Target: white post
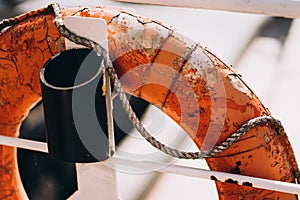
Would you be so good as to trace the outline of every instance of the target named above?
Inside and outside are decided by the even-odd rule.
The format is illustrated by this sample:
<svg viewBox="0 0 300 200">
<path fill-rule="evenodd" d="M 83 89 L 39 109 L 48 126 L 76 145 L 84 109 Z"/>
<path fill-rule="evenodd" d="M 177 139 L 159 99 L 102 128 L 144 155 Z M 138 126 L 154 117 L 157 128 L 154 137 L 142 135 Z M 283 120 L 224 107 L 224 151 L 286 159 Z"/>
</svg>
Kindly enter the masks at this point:
<svg viewBox="0 0 300 200">
<path fill-rule="evenodd" d="M 76 171 L 77 177 L 78 189 L 68 200 L 92 200 L 96 199 L 101 200 L 117 200 L 118 198 L 117 189 L 116 172 L 114 168 L 110 166 L 104 165 L 102 161 L 97 163 L 76 163 Z M 108 51 L 107 42 L 107 29 L 105 21 L 99 18 L 90 18 L 74 16 L 64 18 L 65 24 L 67 28 L 79 35 L 91 39 L 97 43 L 103 45 Z M 108 124 L 109 140 L 109 151 L 110 157 L 115 152 L 114 137 L 113 123 L 112 110 L 112 102 L 110 82 L 109 76 L 106 74 L 102 75 L 106 77 L 106 100 Z M 66 40 L 66 49 L 74 48 L 78 48 L 78 45 Z"/>
<path fill-rule="evenodd" d="M 101 162 L 97 163 L 76 163 L 77 179 L 79 191 L 78 189 L 68 200 L 96 200 L 94 199 L 101 200 L 118 200 L 117 189 L 116 178 L 116 174 L 114 169 L 106 165 Z"/>
</svg>

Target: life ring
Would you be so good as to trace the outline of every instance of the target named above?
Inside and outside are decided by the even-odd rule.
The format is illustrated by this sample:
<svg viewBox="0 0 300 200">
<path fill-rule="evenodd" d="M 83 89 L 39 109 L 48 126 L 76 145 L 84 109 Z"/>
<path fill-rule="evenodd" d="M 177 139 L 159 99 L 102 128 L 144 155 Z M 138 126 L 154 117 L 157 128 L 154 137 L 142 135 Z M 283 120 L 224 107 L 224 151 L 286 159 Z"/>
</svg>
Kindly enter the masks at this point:
<svg viewBox="0 0 300 200">
<path fill-rule="evenodd" d="M 146 100 L 155 105 L 177 122 L 192 138 L 200 150 L 204 150 L 222 142 L 247 121 L 253 118 L 264 115 L 271 115 L 268 111 L 235 71 L 207 49 L 187 39 L 169 27 L 156 21 L 117 9 L 101 7 L 90 8 L 70 8 L 62 10 L 63 16 L 72 15 L 103 18 L 107 23 L 110 57 L 126 92 Z M 60 35 L 53 21 L 54 15 L 52 6 L 44 8 L 24 14 L 13 19 L 5 20 L 0 24 L 0 127 L 2 135 L 18 137 L 20 125 L 31 109 L 41 98 L 39 74 L 41 68 L 48 59 L 65 50 L 64 38 Z M 221 153 L 206 159 L 210 168 L 214 170 L 295 183 L 298 176 L 299 170 L 290 144 L 285 133 L 279 134 L 268 124 L 252 128 L 237 142 Z M 15 148 L 4 146 L 0 146 L 0 199 L 27 199 L 19 175 Z M 297 195 L 259 189 L 251 187 L 251 183 L 246 183 L 242 186 L 216 181 L 219 199 L 285 199 L 298 199 Z M 130 72 L 130 76 L 125 75 Z"/>
</svg>

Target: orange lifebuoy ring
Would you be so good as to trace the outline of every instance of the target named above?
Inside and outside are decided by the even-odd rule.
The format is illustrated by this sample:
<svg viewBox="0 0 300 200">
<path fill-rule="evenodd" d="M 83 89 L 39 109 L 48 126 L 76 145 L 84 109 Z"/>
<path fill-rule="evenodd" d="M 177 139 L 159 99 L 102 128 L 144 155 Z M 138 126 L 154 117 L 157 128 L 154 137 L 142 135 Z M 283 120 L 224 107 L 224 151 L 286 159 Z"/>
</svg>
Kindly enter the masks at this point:
<svg viewBox="0 0 300 200">
<path fill-rule="evenodd" d="M 269 111 L 265 108 L 256 96 L 236 73 L 232 68 L 228 66 L 208 50 L 197 44 L 187 39 L 170 28 L 156 21 L 117 9 L 101 7 L 93 8 L 71 8 L 62 10 L 63 16 L 72 15 L 103 18 L 107 22 L 110 57 L 126 92 L 146 100 L 158 107 L 179 124 L 190 136 L 201 150 L 209 149 L 225 140 L 244 123 L 253 118 L 263 115 L 270 115 Z M 18 137 L 20 125 L 30 110 L 41 98 L 39 74 L 41 68 L 48 59 L 60 52 L 65 50 L 64 39 L 59 33 L 54 23 L 54 15 L 51 5 L 4 22 L 0 26 L 0 134 L 9 136 Z M 279 134 L 268 125 L 254 127 L 237 142 L 222 153 L 206 159 L 210 169 L 294 183 L 298 175 L 299 170 L 290 144 L 286 134 Z M 0 146 L 0 199 L 22 199 L 26 197 L 18 171 L 16 156 L 16 148 Z M 219 199 L 290 199 L 298 199 L 296 195 L 271 191 L 249 187 L 251 183 L 242 186 L 216 181 Z"/>
</svg>

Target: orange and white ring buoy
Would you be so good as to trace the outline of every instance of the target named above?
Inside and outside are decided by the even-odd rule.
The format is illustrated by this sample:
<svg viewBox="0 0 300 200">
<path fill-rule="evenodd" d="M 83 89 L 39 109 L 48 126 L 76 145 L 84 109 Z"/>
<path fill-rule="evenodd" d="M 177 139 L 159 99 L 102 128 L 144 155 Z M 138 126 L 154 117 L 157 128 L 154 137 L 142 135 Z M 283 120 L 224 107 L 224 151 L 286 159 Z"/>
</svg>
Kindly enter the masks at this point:
<svg viewBox="0 0 300 200">
<path fill-rule="evenodd" d="M 221 143 L 247 121 L 256 117 L 270 114 L 255 95 L 232 68 L 228 66 L 208 50 L 181 35 L 172 29 L 156 21 L 117 9 L 101 7 L 87 8 L 80 8 L 62 9 L 63 16 L 74 15 L 86 17 L 96 17 L 104 19 L 107 23 L 109 52 L 111 60 L 126 92 L 146 100 L 159 108 L 179 124 L 189 135 L 194 141 L 200 150 L 206 150 Z M 3 21 L 0 26 L 0 135 L 18 137 L 20 125 L 30 110 L 41 98 L 39 74 L 41 68 L 49 58 L 65 50 L 64 38 L 60 35 L 54 23 L 54 15 L 53 10 L 50 6 L 17 17 L 11 20 Z M 206 159 L 210 168 L 214 170 L 295 183 L 299 170 L 290 144 L 286 134 L 279 134 L 267 124 L 253 128 L 229 148 L 218 155 Z M 19 175 L 15 148 L 4 146 L 0 146 L 0 199 L 25 199 L 26 195 Z M 226 183 L 216 182 L 220 199 L 274 199 L 290 200 L 298 199 L 297 195 L 252 188 L 250 182 L 242 186 Z"/>
</svg>

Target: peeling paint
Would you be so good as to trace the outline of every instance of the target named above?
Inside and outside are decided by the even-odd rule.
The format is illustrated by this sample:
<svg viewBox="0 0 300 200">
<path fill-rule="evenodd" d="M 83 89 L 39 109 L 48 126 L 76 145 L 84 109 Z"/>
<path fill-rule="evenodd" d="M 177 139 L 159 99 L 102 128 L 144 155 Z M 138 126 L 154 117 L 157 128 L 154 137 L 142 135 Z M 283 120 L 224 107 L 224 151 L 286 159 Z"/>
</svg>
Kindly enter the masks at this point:
<svg viewBox="0 0 300 200">
<path fill-rule="evenodd" d="M 186 47 L 188 47 L 192 48 L 196 46 L 198 44 L 196 43 L 192 40 L 185 36 L 175 31 L 172 33 L 172 37 L 176 38 L 177 40 L 183 42 Z"/>
<path fill-rule="evenodd" d="M 238 76 L 214 55 L 187 38 L 151 20 L 145 20 L 131 14 L 123 13 L 117 16 L 115 11 L 109 15 L 108 31 L 113 50 L 121 54 L 136 50 L 141 52 L 132 52 L 131 56 L 125 57 L 125 62 L 121 63 L 116 70 L 126 72 L 134 67 L 133 62 L 137 55 L 144 57 L 151 55 L 159 55 L 159 49 L 166 52 L 179 53 L 171 60 L 168 54 L 162 54 L 161 59 L 175 65 L 174 68 L 183 74 L 184 78 L 189 81 L 189 85 L 198 92 L 204 86 L 205 92 L 218 87 L 220 82 L 226 79 L 224 86 L 234 93 L 227 101 L 231 107 L 222 117 L 226 118 L 227 122 L 234 125 L 227 126 L 223 133 L 230 132 L 241 125 L 243 117 L 253 117 L 253 111 L 243 112 L 242 109 L 251 108 L 256 109 L 258 114 L 268 113 L 260 102 L 254 97 L 244 105 L 234 101 L 241 96 L 252 96 L 252 92 Z M 265 136 L 257 130 L 253 128 L 253 137 L 247 137 L 253 139 L 251 143 L 246 140 L 241 140 L 226 153 L 217 158 L 208 158 L 211 170 L 228 171 L 232 168 L 233 173 L 259 176 L 272 175 L 272 179 L 291 182 L 297 178 L 299 183 L 299 170 L 289 143 L 283 129 L 279 131 L 280 137 L 274 137 L 270 134 Z M 14 137 L 18 135 L 19 123 L 14 122 L 24 118 L 30 107 L 28 102 L 36 102 L 39 95 L 34 96 L 27 89 L 38 88 L 39 79 L 35 79 L 32 72 L 37 70 L 50 56 L 51 51 L 62 51 L 64 46 L 53 26 L 45 27 L 41 26 L 41 30 L 48 28 L 53 30 L 46 34 L 45 40 L 52 45 L 47 46 L 43 43 L 35 42 L 36 46 L 27 46 L 33 49 L 29 53 L 34 55 L 34 48 L 43 49 L 42 54 L 33 62 L 28 62 L 28 58 L 23 54 L 19 58 L 15 55 L 8 57 L 3 49 L 9 50 L 9 55 L 17 51 L 16 43 L 22 48 L 21 38 L 14 38 L 12 34 L 2 34 L 3 43 L 0 50 L 2 57 L 12 62 L 14 69 L 10 71 L 5 64 L 2 68 L 11 78 L 18 78 L 11 74 L 24 72 L 25 78 L 30 79 L 29 83 L 21 81 L 15 82 L 19 85 L 25 84 L 21 91 L 15 86 L 14 95 L 10 95 L 9 102 L 3 95 L 12 91 L 7 84 L 2 85 L 5 90 L 0 90 L 0 103 L 2 111 L 1 126 L 8 127 L 5 133 Z M 166 112 L 192 136 L 194 128 L 200 120 L 194 120 L 196 113 L 191 100 L 201 100 L 195 106 L 199 106 L 199 112 L 201 116 L 201 123 L 207 121 L 216 126 L 221 123 L 219 109 L 214 113 L 209 110 L 214 102 L 221 99 L 218 90 L 218 96 L 212 93 L 210 102 L 195 93 L 191 94 L 186 90 L 182 90 L 180 94 L 187 100 L 180 107 L 175 97 L 170 98 L 169 106 L 164 108 Z M 262 191 L 256 188 L 232 186 L 227 188 L 228 184 L 217 183 L 220 198 L 229 199 L 235 198 L 244 199 L 296 199 L 296 196 L 271 191 Z M 9 177 L 5 176 L 0 177 L 0 185 L 5 180 L 12 180 L 4 183 L 11 188 L 16 188 L 11 195 L 13 199 L 23 199 L 20 192 L 22 185 L 19 180 L 16 166 L 14 154 L 8 149 L 2 149 L 1 163 L 10 163 L 12 171 L 8 171 Z M 26 17 L 33 21 L 28 22 L 27 37 L 32 37 L 31 34 L 44 36 L 36 26 L 35 21 L 47 13 L 43 11 L 35 11 Z M 202 133 L 206 132 L 208 123 L 200 124 L 201 126 L 193 139 L 199 147 L 202 143 Z M 181 108 L 193 108 L 185 114 L 189 122 L 184 122 L 179 114 Z M 252 186 L 251 182 L 238 183 L 236 180 L 229 178 L 221 181 L 247 186 Z M 51 17 L 47 18 L 49 25 L 53 24 L 52 12 Z M 79 13 L 86 15 L 90 14 L 97 15 L 98 10 L 88 13 Z M 172 39 L 168 47 L 164 46 L 167 39 Z M 166 76 L 162 70 L 155 75 Z M 17 18 L 18 22 L 23 22 L 24 16 Z M 254 147 L 244 148 L 249 144 L 259 145 Z M 66 13 L 81 12 L 75 9 L 71 12 L 66 11 Z M 23 97 L 26 104 L 19 104 Z M 218 181 L 217 177 L 211 176 L 212 180 Z M 1 200 L 5 194 L 0 193 Z M 16 22 L 14 27 L 20 26 Z M 268 146 L 263 143 L 269 141 Z M 219 100 L 217 106 L 221 107 Z M 10 187 L 14 184 L 18 187 Z M 152 102 L 156 101 L 153 96 Z M 151 62 L 152 58 L 146 60 Z M 210 115 L 215 117 L 209 119 Z M 238 160 L 234 165 L 234 161 Z"/>
<path fill-rule="evenodd" d="M 237 90 L 245 94 L 250 98 L 252 98 L 252 93 L 244 83 L 243 83 L 239 77 L 239 75 L 235 74 L 230 74 L 227 76 L 228 78 L 231 82 L 233 87 Z"/>
<path fill-rule="evenodd" d="M 139 21 L 138 21 L 136 17 L 129 15 L 125 13 L 121 13 L 118 17 L 114 18 L 108 26 L 108 30 L 113 33 L 112 38 L 113 40 L 118 41 L 125 44 L 129 49 L 127 50 L 135 50 L 146 51 L 145 53 L 151 55 L 155 55 L 156 51 L 166 39 L 169 36 L 170 32 L 169 30 L 155 23 L 151 23 L 143 24 Z"/>
<path fill-rule="evenodd" d="M 266 132 L 264 135 L 265 142 L 268 144 L 271 140 L 271 139 Z"/>
<path fill-rule="evenodd" d="M 218 75 L 218 71 L 215 65 L 203 51 L 201 47 L 197 45 L 197 47 L 192 53 L 188 61 L 184 67 L 183 69 L 183 73 L 193 86 L 195 86 L 195 85 L 200 78 L 204 80 L 206 83 L 206 87 L 209 89 L 213 88 L 219 77 Z"/>
</svg>

